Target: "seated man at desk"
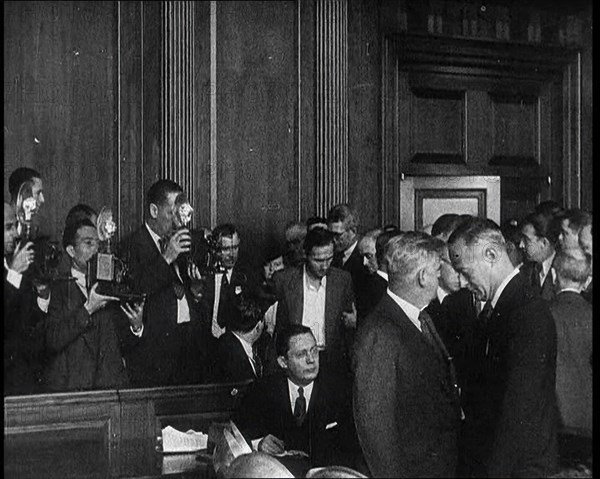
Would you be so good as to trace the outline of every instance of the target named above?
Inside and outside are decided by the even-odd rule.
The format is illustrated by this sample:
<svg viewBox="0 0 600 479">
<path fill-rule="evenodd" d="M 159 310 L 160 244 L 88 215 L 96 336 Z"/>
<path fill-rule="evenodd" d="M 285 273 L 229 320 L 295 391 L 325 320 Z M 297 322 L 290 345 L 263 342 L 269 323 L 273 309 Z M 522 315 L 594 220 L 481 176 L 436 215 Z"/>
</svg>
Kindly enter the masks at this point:
<svg viewBox="0 0 600 479">
<path fill-rule="evenodd" d="M 281 457 L 285 451 L 301 451 L 307 455 L 305 468 L 332 464 L 352 467 L 359 451 L 350 410 L 349 393 L 335 378 L 319 374 L 319 354 L 314 336 L 309 327 L 297 324 L 292 324 L 283 329 L 277 337 L 276 347 L 277 361 L 281 369 L 280 373 L 262 378 L 252 385 L 238 410 L 234 415 L 234 421 L 242 433 L 257 450 Z"/>
</svg>

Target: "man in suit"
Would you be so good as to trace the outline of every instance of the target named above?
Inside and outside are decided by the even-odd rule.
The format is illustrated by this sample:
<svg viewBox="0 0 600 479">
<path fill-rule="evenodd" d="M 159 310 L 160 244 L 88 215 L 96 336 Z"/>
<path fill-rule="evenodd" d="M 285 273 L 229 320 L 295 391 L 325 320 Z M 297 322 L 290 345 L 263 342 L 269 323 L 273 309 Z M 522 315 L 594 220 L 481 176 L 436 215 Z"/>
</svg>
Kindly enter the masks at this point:
<svg viewBox="0 0 600 479">
<path fill-rule="evenodd" d="M 144 323 L 134 332 L 141 340 L 137 347 L 130 351 L 126 359 L 132 384 L 137 387 L 146 387 L 205 382 L 209 373 L 210 322 L 199 302 L 200 298 L 192 286 L 194 280 L 200 280 L 198 271 L 187 262 L 186 255 L 190 252 L 191 240 L 190 231 L 186 228 L 177 228 L 174 209 L 176 199 L 182 192 L 182 188 L 172 180 L 160 179 L 151 186 L 146 195 L 146 222 L 125 241 L 133 291 L 147 294 Z"/>
<path fill-rule="evenodd" d="M 18 244 L 17 222 L 14 206 L 5 201 L 4 206 L 4 389 L 5 395 L 24 394 L 32 394 L 40 391 L 43 362 L 43 326 L 49 300 L 49 288 L 34 288 L 27 274 L 34 259 L 34 253 L 31 242 Z"/>
<path fill-rule="evenodd" d="M 592 306 L 582 297 L 580 293 L 589 275 L 590 265 L 590 257 L 578 247 L 558 251 L 553 263 L 557 276 L 557 294 L 550 306 L 557 330 L 556 389 L 562 429 L 567 434 L 592 438 L 592 325 L 593 319 Z"/>
<path fill-rule="evenodd" d="M 260 282 L 256 273 L 248 266 L 239 260 L 240 236 L 236 227 L 228 222 L 215 227 L 211 235 L 218 246 L 218 256 L 224 271 L 207 278 L 205 294 L 202 301 L 209 314 L 211 322 L 211 334 L 217 340 L 227 329 L 231 316 L 235 314 L 235 301 L 237 296 L 244 293 L 258 294 Z"/>
<path fill-rule="evenodd" d="M 291 450 L 300 451 L 308 455 L 308 463 L 298 477 L 302 477 L 308 467 L 331 465 L 344 465 L 352 467 L 359 452 L 356 442 L 348 392 L 335 375 L 328 375 L 320 369 L 318 348 L 311 328 L 298 324 L 291 324 L 280 330 L 276 345 L 279 372 L 257 381 L 249 390 L 240 407 L 234 414 L 234 421 L 244 436 L 252 443 L 256 450 L 275 455 Z"/>
<path fill-rule="evenodd" d="M 329 229 L 334 235 L 334 258 L 332 266 L 340 268 L 350 273 L 356 300 L 357 315 L 364 318 L 364 312 L 369 302 L 368 293 L 365 288 L 368 276 L 368 272 L 363 263 L 363 259 L 357 247 L 359 241 L 361 237 L 358 233 L 359 220 L 356 211 L 346 204 L 339 204 L 330 209 L 327 219 Z"/>
<path fill-rule="evenodd" d="M 556 329 L 546 302 L 527 287 L 526 280 L 511 262 L 499 227 L 491 220 L 473 218 L 458 227 L 449 238 L 450 258 L 455 269 L 464 276 L 477 299 L 486 303 L 484 310 L 488 312 L 485 321 L 486 342 L 479 383 L 470 389 L 469 408 L 465 409 L 464 439 L 465 445 L 464 470 L 459 474 L 477 477 L 546 477 L 556 472 L 556 403 L 554 390 L 556 361 Z"/>
<path fill-rule="evenodd" d="M 428 234 L 417 232 L 408 232 L 389 240 L 386 249 L 389 284 L 386 294 L 357 331 L 354 355 L 353 409 L 359 442 L 371 474 L 375 477 L 447 477 L 455 474 L 460 413 L 457 388 L 452 377 L 450 360 L 430 318 L 423 310 L 437 293 L 440 262 L 437 245 Z"/>
<path fill-rule="evenodd" d="M 331 368 L 339 373 L 349 373 L 349 332 L 355 330 L 356 316 L 353 310 L 354 300 L 351 277 L 347 272 L 331 266 L 334 253 L 334 241 L 332 233 L 322 228 L 315 228 L 308 232 L 304 242 L 306 261 L 304 265 L 294 268 L 286 268 L 273 276 L 278 302 L 274 339 L 282 328 L 290 324 L 302 324 L 310 327 L 316 339 L 320 354 L 322 368 Z"/>
<path fill-rule="evenodd" d="M 60 281 L 54 283 L 45 328 L 49 360 L 44 374 L 47 391 L 75 391 L 80 390 L 122 388 L 127 387 L 129 383 L 122 358 L 120 337 L 127 326 L 134 328 L 142 324 L 143 304 L 133 306 L 126 304 L 120 308 L 113 297 L 101 295 L 96 292 L 98 285 L 94 284 L 88 291 L 87 279 L 88 263 L 98 251 L 98 235 L 96 226 L 86 219 L 71 222 L 66 226 L 63 237 L 63 245 L 72 262 L 71 274 L 75 281 Z"/>
<path fill-rule="evenodd" d="M 532 213 L 524 219 L 521 225 L 522 238 L 520 246 L 523 250 L 525 258 L 528 262 L 521 269 L 535 293 L 541 295 L 543 299 L 550 301 L 555 295 L 555 273 L 552 267 L 558 236 L 558 222 L 557 217 L 550 213 Z"/>
<path fill-rule="evenodd" d="M 215 381 L 222 382 L 232 382 L 258 378 L 262 376 L 262 358 L 257 348 L 257 343 L 264 331 L 264 316 L 258 300 L 253 298 L 249 295 L 242 294 L 235 298 L 235 308 L 232 313 L 227 331 L 217 340 L 216 364 L 215 368 L 216 374 Z"/>
</svg>

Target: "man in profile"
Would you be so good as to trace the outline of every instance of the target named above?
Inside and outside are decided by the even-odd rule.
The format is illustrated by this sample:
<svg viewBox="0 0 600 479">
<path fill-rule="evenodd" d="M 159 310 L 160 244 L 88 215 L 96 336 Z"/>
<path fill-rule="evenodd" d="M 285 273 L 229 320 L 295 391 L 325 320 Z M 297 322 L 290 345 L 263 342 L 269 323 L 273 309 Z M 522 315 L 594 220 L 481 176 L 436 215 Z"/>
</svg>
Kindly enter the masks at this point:
<svg viewBox="0 0 600 479">
<path fill-rule="evenodd" d="M 428 314 L 423 311 L 437 293 L 440 262 L 437 242 L 426 233 L 408 232 L 389 240 L 386 251 L 389 285 L 386 294 L 357 331 L 354 360 L 353 406 L 358 438 L 368 467 L 373 477 L 447 477 L 455 475 L 460 414 L 457 388 L 453 380 L 450 358 Z"/>
<path fill-rule="evenodd" d="M 556 428 L 557 424 L 555 391 L 556 355 L 556 330 L 547 303 L 528 287 L 526 280 L 510 260 L 500 228 L 492 220 L 473 218 L 458 227 L 449 238 L 450 258 L 455 269 L 464 276 L 477 299 L 486 303 L 479 320 L 483 323 L 486 341 L 480 361 L 482 365 L 478 382 L 471 386 L 465 399 L 464 447 L 464 465 L 460 475 L 476 477 L 548 477 L 556 472 Z"/>
<path fill-rule="evenodd" d="M 234 421 L 242 433 L 253 445 L 256 450 L 278 456 L 287 451 L 299 451 L 309 457 L 305 468 L 333 464 L 353 467 L 356 456 L 359 452 L 355 438 L 348 392 L 337 375 L 327 374 L 320 370 L 319 353 L 314 336 L 310 328 L 299 324 L 292 324 L 282 329 L 277 336 L 276 349 L 279 372 L 254 383 L 247 393 L 239 409 L 234 416 Z"/>
</svg>

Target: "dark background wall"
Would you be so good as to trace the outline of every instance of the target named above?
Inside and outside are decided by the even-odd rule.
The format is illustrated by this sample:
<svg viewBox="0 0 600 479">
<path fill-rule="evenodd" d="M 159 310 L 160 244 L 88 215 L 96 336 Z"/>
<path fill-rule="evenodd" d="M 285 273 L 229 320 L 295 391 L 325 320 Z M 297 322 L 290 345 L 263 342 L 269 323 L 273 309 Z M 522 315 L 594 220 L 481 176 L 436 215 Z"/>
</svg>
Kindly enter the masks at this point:
<svg viewBox="0 0 600 479">
<path fill-rule="evenodd" d="M 68 208 L 81 201 L 98 208 L 108 203 L 119 212 L 122 235 L 134 229 L 143 219 L 143 192 L 165 170 L 164 123 L 165 104 L 160 93 L 165 78 L 163 63 L 165 9 L 157 2 L 6 2 L 4 8 L 5 129 L 4 164 L 6 198 L 8 174 L 20 164 L 38 169 L 44 177 L 47 203 L 41 216 L 45 230 L 57 237 Z M 271 2 L 215 2 L 216 30 L 211 33 L 211 2 L 195 2 L 193 13 L 194 47 L 194 124 L 190 127 L 194 140 L 194 156 L 182 160 L 193 166 L 194 179 L 187 187 L 194 190 L 195 224 L 208 227 L 227 220 L 238 224 L 245 240 L 245 252 L 258 251 L 252 258 L 259 261 L 263 246 L 281 238 L 286 221 L 303 219 L 332 205 L 318 203 L 315 192 L 320 183 L 328 182 L 327 169 L 318 175 L 316 165 L 322 160 L 316 149 L 316 110 L 326 107 L 317 102 L 315 86 L 320 67 L 316 62 L 316 46 L 331 39 L 315 31 L 317 3 L 291 0 Z M 473 15 L 474 2 L 390 2 L 382 0 L 339 0 L 347 26 L 347 105 L 348 151 L 346 199 L 360 212 L 363 230 L 381 224 L 385 177 L 382 154 L 382 62 L 384 40 L 389 34 L 419 34 L 435 38 L 454 37 L 480 42 L 494 37 L 495 14 L 511 23 L 511 44 L 526 44 L 528 28 L 535 25 L 535 11 L 540 10 L 540 38 L 532 42 L 539 46 L 569 47 L 581 52 L 579 67 L 570 78 L 581 83 L 581 104 L 573 106 L 572 126 L 577 142 L 564 152 L 570 163 L 557 163 L 550 168 L 561 191 L 546 191 L 543 195 L 560 195 L 567 205 L 592 208 L 592 81 L 591 2 L 573 2 L 559 9 L 540 2 L 524 5 L 506 1 L 488 2 L 489 29 L 465 36 L 461 15 Z M 343 55 L 342 44 L 332 48 L 333 55 Z M 211 48 L 216 48 L 216 62 L 211 62 Z M 481 11 L 473 17 L 482 21 Z"/>
</svg>

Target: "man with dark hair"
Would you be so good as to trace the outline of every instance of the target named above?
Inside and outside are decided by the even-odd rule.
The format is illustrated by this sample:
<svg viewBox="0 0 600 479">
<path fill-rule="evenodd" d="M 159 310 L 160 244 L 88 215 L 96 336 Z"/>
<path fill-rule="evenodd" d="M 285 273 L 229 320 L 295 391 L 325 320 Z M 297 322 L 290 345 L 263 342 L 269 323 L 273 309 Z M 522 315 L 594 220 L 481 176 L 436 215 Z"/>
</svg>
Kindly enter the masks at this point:
<svg viewBox="0 0 600 479">
<path fill-rule="evenodd" d="M 5 395 L 40 393 L 41 377 L 43 362 L 43 327 L 49 299 L 47 294 L 42 298 L 40 289 L 34 289 L 30 278 L 27 273 L 34 260 L 34 253 L 31 242 L 18 243 L 17 222 L 14 206 L 5 201 L 4 206 L 4 389 Z"/>
<path fill-rule="evenodd" d="M 301 452 L 308 456 L 308 461 L 296 477 L 303 477 L 308 468 L 333 464 L 354 467 L 356 458 L 360 454 L 356 440 L 347 390 L 335 375 L 329 375 L 320 369 L 319 352 L 313 333 L 309 327 L 298 324 L 291 324 L 279 330 L 276 343 L 277 362 L 280 371 L 255 382 L 249 389 L 240 407 L 234 415 L 234 422 L 256 450 L 276 455 L 292 450 Z"/>
<path fill-rule="evenodd" d="M 520 247 L 522 236 L 521 231 L 516 220 L 512 219 L 501 225 L 501 230 L 506 242 L 507 252 L 512 263 L 516 268 L 520 268 L 523 264 L 523 252 Z"/>
<path fill-rule="evenodd" d="M 88 263 L 98 251 L 98 236 L 96 227 L 87 218 L 70 223 L 66 226 L 63 236 L 63 245 L 72 262 L 71 274 L 75 281 L 62 281 L 54 283 L 45 328 L 49 362 L 44 374 L 47 391 L 71 391 L 95 389 L 126 388 L 129 384 L 122 357 L 119 337 L 124 325 L 130 325 L 134 328 L 141 324 L 143 313 L 143 304 L 134 306 L 126 305 L 119 310 L 115 298 L 97 293 L 97 283 L 88 289 L 87 279 Z"/>
<path fill-rule="evenodd" d="M 213 229 L 212 234 L 213 240 L 218 244 L 218 256 L 224 269 L 223 273 L 217 273 L 207 280 L 205 294 L 202 301 L 211 318 L 211 333 L 214 338 L 219 338 L 227 329 L 231 316 L 235 314 L 235 304 L 236 296 L 248 292 L 252 294 L 257 294 L 259 281 L 253 270 L 239 261 L 240 236 L 236 227 L 230 223 L 223 223 Z"/>
<path fill-rule="evenodd" d="M 592 224 L 592 215 L 589 213 L 580 209 L 571 209 L 564 212 L 558 219 L 560 228 L 558 236 L 558 244 L 561 249 L 568 249 L 577 248 L 579 245 L 579 234 L 584 227 Z"/>
<path fill-rule="evenodd" d="M 264 327 L 264 317 L 262 309 L 257 299 L 245 294 L 241 294 L 234 299 L 235 303 L 227 330 L 217 341 L 216 366 L 216 373 L 215 380 L 221 382 L 232 382 L 258 378 L 262 376 L 262 359 L 256 347 L 259 339 L 263 333 Z"/>
<path fill-rule="evenodd" d="M 316 339 L 318 348 L 321 352 L 321 361 L 323 367 L 332 369 L 342 374 L 348 371 L 348 332 L 355 327 L 355 316 L 353 312 L 354 300 L 351 277 L 346 271 L 331 267 L 334 253 L 334 241 L 332 233 L 322 228 L 313 228 L 307 235 L 304 241 L 306 260 L 304 265 L 293 268 L 287 268 L 273 275 L 278 301 L 277 316 L 275 328 L 275 338 L 281 329 L 290 324 L 302 324 L 310 327 Z"/>
<path fill-rule="evenodd" d="M 369 298 L 367 297 L 366 285 L 369 274 L 363 263 L 363 259 L 357 246 L 361 238 L 358 232 L 359 220 L 357 212 L 346 204 L 339 204 L 330 209 L 327 220 L 329 229 L 334 235 L 334 260 L 331 266 L 340 268 L 350 273 L 356 300 L 357 313 L 361 318 L 365 316 L 365 311 L 368 307 L 369 303 Z"/>
<path fill-rule="evenodd" d="M 26 182 L 28 181 L 32 183 L 32 190 L 33 196 L 36 200 L 38 209 L 45 201 L 43 193 L 43 184 L 41 176 L 39 172 L 31 168 L 25 167 L 20 167 L 11 173 L 8 183 L 9 183 L 9 192 L 13 206 L 16 202 L 20 187 Z"/>
<path fill-rule="evenodd" d="M 477 300 L 487 302 L 479 318 L 485 325 L 487 341 L 480 361 L 482 365 L 478 382 L 463 392 L 465 414 L 461 476 L 482 477 L 546 477 L 556 472 L 556 405 L 554 387 L 556 360 L 556 329 L 546 302 L 532 292 L 519 270 L 512 264 L 507 254 L 505 241 L 498 226 L 492 220 L 473 218 L 458 227 L 449 238 L 450 258 L 454 267 L 467 281 Z"/>
<path fill-rule="evenodd" d="M 133 333 L 143 339 L 127 358 L 130 377 L 133 385 L 139 387 L 163 386 L 178 384 L 197 384 L 206 381 L 209 370 L 209 350 L 210 324 L 195 292 L 190 288 L 192 279 L 199 279 L 199 272 L 187 264 L 185 255 L 190 252 L 191 236 L 187 228 L 177 228 L 175 221 L 175 201 L 182 192 L 181 186 L 171 180 L 161 179 L 152 185 L 146 195 L 146 222 L 125 242 L 134 291 L 147 294 L 144 323 Z"/>
<path fill-rule="evenodd" d="M 529 263 L 524 265 L 521 269 L 534 291 L 548 301 L 554 297 L 555 283 L 555 271 L 551 268 L 559 233 L 557 221 L 554 215 L 546 213 L 532 213 L 523 220 L 520 227 L 522 236 L 520 246 L 523 250 L 525 258 Z"/>
<path fill-rule="evenodd" d="M 386 256 L 389 279 L 387 293 L 357 331 L 353 365 L 353 407 L 358 439 L 372 477 L 452 477 L 455 473 L 460 412 L 457 387 L 453 377 L 451 360 L 428 315 L 423 310 L 436 294 L 440 265 L 438 245 L 430 235 L 418 232 L 408 232 L 387 241 Z"/>
</svg>

